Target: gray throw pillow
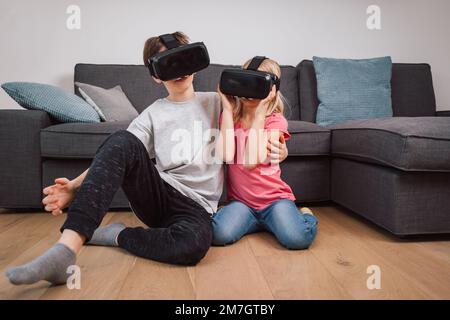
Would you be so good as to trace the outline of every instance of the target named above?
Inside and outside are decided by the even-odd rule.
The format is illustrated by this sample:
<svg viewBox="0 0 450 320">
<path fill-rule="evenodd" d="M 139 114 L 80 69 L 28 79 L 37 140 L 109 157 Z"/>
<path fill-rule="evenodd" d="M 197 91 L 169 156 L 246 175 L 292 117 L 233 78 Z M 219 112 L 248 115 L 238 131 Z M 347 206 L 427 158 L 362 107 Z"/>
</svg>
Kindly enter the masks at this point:
<svg viewBox="0 0 450 320">
<path fill-rule="evenodd" d="M 75 84 L 78 88 L 81 95 L 98 113 L 101 119 L 108 122 L 113 121 L 132 120 L 138 116 L 138 113 L 129 100 L 119 85 L 116 86 L 110 89 L 107 89 L 83 83 L 77 82 Z"/>
</svg>

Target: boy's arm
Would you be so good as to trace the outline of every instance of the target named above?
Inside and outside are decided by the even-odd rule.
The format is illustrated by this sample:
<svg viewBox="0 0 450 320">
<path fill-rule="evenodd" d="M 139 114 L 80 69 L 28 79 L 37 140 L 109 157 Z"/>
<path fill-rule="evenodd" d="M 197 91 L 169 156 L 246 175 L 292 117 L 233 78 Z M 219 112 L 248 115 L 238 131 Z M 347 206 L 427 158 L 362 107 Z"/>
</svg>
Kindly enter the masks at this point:
<svg viewBox="0 0 450 320">
<path fill-rule="evenodd" d="M 43 193 L 45 196 L 42 201 L 46 211 L 52 212 L 52 214 L 56 216 L 62 214 L 62 210 L 70 205 L 74 198 L 77 191 L 81 185 L 87 174 L 88 169 L 81 174 L 79 176 L 72 180 L 65 178 L 59 178 L 55 179 L 55 184 L 44 188 Z"/>
</svg>

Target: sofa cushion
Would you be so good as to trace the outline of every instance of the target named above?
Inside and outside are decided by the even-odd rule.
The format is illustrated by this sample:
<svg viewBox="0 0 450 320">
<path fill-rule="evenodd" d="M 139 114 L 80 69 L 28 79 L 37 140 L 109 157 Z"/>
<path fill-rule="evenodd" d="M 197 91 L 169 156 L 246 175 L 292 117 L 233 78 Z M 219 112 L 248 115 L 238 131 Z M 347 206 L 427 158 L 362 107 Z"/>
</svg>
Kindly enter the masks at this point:
<svg viewBox="0 0 450 320">
<path fill-rule="evenodd" d="M 153 81 L 147 68 L 143 65 L 119 65 L 97 64 L 77 64 L 75 67 L 74 78 L 75 82 L 85 83 L 104 88 L 111 88 L 120 85 L 123 91 L 137 111 L 141 112 L 156 100 L 167 96 L 167 92 L 164 86 Z M 81 95 L 76 86 L 75 87 L 75 93 Z"/>
<path fill-rule="evenodd" d="M 285 110 L 284 114 L 287 119 L 292 120 L 300 120 L 298 94 L 298 89 L 297 70 L 292 66 L 280 66 L 281 70 L 281 78 L 280 91 L 285 99 Z M 239 68 L 239 66 L 222 65 L 216 64 L 211 64 L 205 69 L 198 72 L 194 78 L 194 87 L 196 91 L 216 91 L 222 71 L 227 68 Z"/>
<path fill-rule="evenodd" d="M 325 127 L 313 123 L 302 121 L 288 121 L 288 130 L 292 137 L 287 141 L 287 145 L 289 153 L 289 156 L 305 156 L 330 155 L 330 142 L 331 134 L 330 130 Z"/>
<path fill-rule="evenodd" d="M 112 122 L 103 122 L 95 124 L 81 123 L 70 123 L 54 125 L 41 130 L 40 136 L 41 148 L 41 153 L 42 157 L 55 158 L 93 158 L 98 148 L 101 144 L 111 133 L 128 127 L 130 121 L 116 121 Z"/>
<path fill-rule="evenodd" d="M 2 84 L 2 87 L 14 100 L 24 108 L 29 109 L 45 111 L 55 119 L 61 122 L 76 122 L 97 123 L 101 121 L 99 116 L 92 106 L 79 97 L 58 87 L 50 85 L 37 83 L 25 82 L 10 82 Z"/>
<path fill-rule="evenodd" d="M 360 120 L 349 121 L 345 123 L 328 126 L 332 131 L 332 139 L 331 152 L 333 156 L 356 159 L 361 161 L 377 163 L 407 171 L 450 171 L 450 118 L 446 117 L 396 117 L 380 119 Z"/>
<path fill-rule="evenodd" d="M 313 59 L 317 82 L 317 93 L 320 103 L 318 108 L 315 122 L 320 125 L 329 125 L 357 119 L 366 119 L 381 118 L 392 116 L 391 93 L 391 76 L 392 64 L 390 56 L 385 57 L 366 59 L 344 59 L 324 58 L 315 56 Z"/>
<path fill-rule="evenodd" d="M 133 106 L 124 93 L 120 85 L 107 89 L 87 84 L 76 82 L 75 84 L 83 98 L 95 109 L 103 121 L 109 121 L 132 120 L 139 115 L 137 111 Z"/>
<path fill-rule="evenodd" d="M 436 105 L 430 65 L 425 64 L 393 63 L 392 68 L 391 89 L 392 107 L 394 117 L 410 117 L 431 116 L 435 116 Z M 303 60 L 297 67 L 299 75 L 298 77 L 299 89 L 300 111 L 300 116 L 303 121 L 315 122 L 317 109 L 319 102 L 317 96 L 317 82 L 313 62 L 309 60 Z"/>
</svg>

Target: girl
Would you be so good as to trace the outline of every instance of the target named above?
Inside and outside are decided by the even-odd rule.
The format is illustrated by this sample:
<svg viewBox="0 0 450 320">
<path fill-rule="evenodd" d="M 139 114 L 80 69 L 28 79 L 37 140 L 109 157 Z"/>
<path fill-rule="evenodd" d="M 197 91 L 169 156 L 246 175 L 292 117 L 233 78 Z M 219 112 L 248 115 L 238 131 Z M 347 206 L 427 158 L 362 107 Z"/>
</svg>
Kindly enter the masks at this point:
<svg viewBox="0 0 450 320">
<path fill-rule="evenodd" d="M 315 238 L 317 230 L 317 221 L 309 209 L 304 208 L 299 212 L 295 203 L 295 198 L 290 187 L 281 178 L 281 171 L 279 165 L 268 156 L 267 148 L 271 141 L 289 139 L 290 135 L 287 130 L 287 122 L 283 115 L 284 107 L 281 94 L 274 85 L 268 96 L 262 100 L 241 98 L 237 99 L 226 96 L 219 91 L 221 97 L 223 109 L 221 117 L 221 133 L 218 138 L 217 152 L 219 157 L 228 164 L 228 197 L 231 202 L 216 213 L 213 217 L 213 245 L 227 245 L 235 242 L 247 234 L 263 230 L 271 232 L 284 247 L 291 249 L 304 249 L 309 247 Z M 271 73 L 280 78 L 281 72 L 279 65 L 271 59 L 265 59 L 257 70 Z M 244 64 L 243 68 L 247 68 L 251 60 Z"/>
</svg>

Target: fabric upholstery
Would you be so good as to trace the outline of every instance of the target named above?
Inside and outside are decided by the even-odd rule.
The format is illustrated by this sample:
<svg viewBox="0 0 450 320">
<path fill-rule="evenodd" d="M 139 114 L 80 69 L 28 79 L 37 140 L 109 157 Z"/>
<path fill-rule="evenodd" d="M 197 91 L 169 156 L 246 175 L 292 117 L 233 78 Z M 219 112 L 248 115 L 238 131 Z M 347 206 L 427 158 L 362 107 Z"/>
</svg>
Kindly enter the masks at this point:
<svg viewBox="0 0 450 320">
<path fill-rule="evenodd" d="M 317 85 L 317 95 L 320 102 L 318 108 L 315 122 L 320 125 L 328 125 L 356 119 L 366 119 L 388 117 L 392 116 L 391 93 L 391 87 L 390 87 L 392 64 L 390 57 L 386 57 L 367 59 L 337 59 L 331 58 L 313 57 L 314 68 L 316 73 Z"/>
<path fill-rule="evenodd" d="M 111 133 L 128 127 L 130 121 L 117 121 L 113 122 L 103 122 L 96 124 L 72 123 L 74 124 L 59 124 L 48 127 L 42 130 L 40 139 L 41 151 L 43 157 L 54 158 L 93 158 L 97 149 L 101 144 Z"/>
<path fill-rule="evenodd" d="M 407 171 L 450 171 L 450 117 L 395 117 L 393 118 L 364 120 L 358 120 L 327 127 L 332 129 L 332 155 L 336 157 L 356 158 L 362 161 L 374 162 Z"/>
<path fill-rule="evenodd" d="M 91 85 L 77 82 L 76 85 L 79 89 L 80 93 L 83 97 L 99 114 L 103 121 L 109 121 L 132 120 L 138 116 L 138 113 L 126 96 L 119 85 L 109 89 L 107 89 Z"/>
<path fill-rule="evenodd" d="M 429 64 L 415 64 L 393 63 L 392 68 L 391 91 L 392 99 L 393 117 L 400 117 L 435 116 L 436 104 L 432 80 L 431 70 Z M 309 60 L 304 60 L 297 65 L 297 69 L 299 74 L 299 85 L 300 107 L 301 120 L 311 122 L 315 122 L 317 109 L 319 102 L 317 96 L 317 82 L 313 62 Z"/>
<path fill-rule="evenodd" d="M 96 64 L 77 64 L 75 67 L 74 82 L 85 83 L 104 88 L 111 88 L 119 84 L 123 91 L 137 111 L 140 113 L 158 99 L 167 96 L 166 90 L 162 84 L 160 85 L 153 81 L 147 68 L 143 65 L 118 65 Z M 76 94 L 80 94 L 75 85 L 75 90 Z"/>
<path fill-rule="evenodd" d="M 288 130 L 292 137 L 287 142 L 287 146 L 289 151 L 289 155 L 294 156 L 310 156 L 323 155 L 328 156 L 330 152 L 331 134 L 330 130 L 322 126 L 313 123 L 302 121 L 292 121 L 288 121 Z"/>
<path fill-rule="evenodd" d="M 2 88 L 20 105 L 26 109 L 39 110 L 45 111 L 53 117 L 61 122 L 82 122 L 93 123 L 100 122 L 99 116 L 92 106 L 82 99 L 71 93 L 65 91 L 61 88 L 45 84 L 25 82 L 10 82 L 2 84 Z"/>
<path fill-rule="evenodd" d="M 41 187 L 41 153 L 39 139 L 39 134 L 40 130 L 52 124 L 52 120 L 46 112 L 35 110 L 0 110 L 0 207 L 7 208 L 42 208 L 41 199 L 42 192 Z"/>
<path fill-rule="evenodd" d="M 345 159 L 333 158 L 331 168 L 331 200 L 355 212 L 385 229 L 396 235 L 403 236 L 421 234 L 450 233 L 450 215 L 448 209 L 450 205 L 450 173 L 432 172 L 406 172 L 392 168 Z"/>
</svg>

